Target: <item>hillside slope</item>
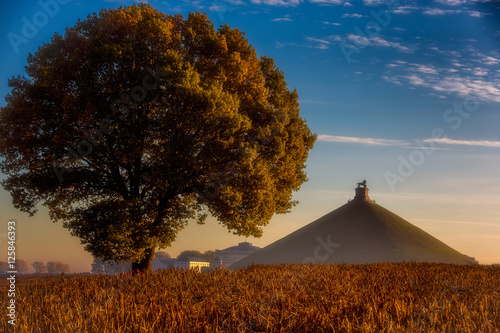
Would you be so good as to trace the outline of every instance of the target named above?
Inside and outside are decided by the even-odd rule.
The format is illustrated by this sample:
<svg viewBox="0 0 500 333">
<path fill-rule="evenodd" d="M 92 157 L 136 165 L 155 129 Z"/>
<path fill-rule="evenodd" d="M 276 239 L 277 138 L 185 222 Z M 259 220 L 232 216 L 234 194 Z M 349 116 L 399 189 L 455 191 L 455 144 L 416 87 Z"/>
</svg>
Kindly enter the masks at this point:
<svg viewBox="0 0 500 333">
<path fill-rule="evenodd" d="M 462 264 L 470 264 L 474 263 L 472 259 L 460 253 L 434 237 L 395 214 L 375 203 L 352 201 L 337 209 L 232 265 L 230 268 L 240 268 L 255 264 L 318 263 L 348 263 L 405 262 L 411 261 Z"/>
</svg>

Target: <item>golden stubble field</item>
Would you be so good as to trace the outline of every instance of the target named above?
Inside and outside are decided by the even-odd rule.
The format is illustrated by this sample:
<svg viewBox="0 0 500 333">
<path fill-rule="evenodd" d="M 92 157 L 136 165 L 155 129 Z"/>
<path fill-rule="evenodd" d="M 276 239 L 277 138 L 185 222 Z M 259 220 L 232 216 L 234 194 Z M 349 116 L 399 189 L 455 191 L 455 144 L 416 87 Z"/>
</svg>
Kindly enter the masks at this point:
<svg viewBox="0 0 500 333">
<path fill-rule="evenodd" d="M 8 325 L 5 314 L 0 329 L 7 332 L 254 332 L 500 332 L 500 266 L 470 266 L 412 263 L 395 264 L 335 265 L 300 265 L 254 266 L 236 271 L 220 270 L 201 274 L 194 271 L 167 270 L 143 275 L 103 276 L 82 276 L 17 278 L 16 326 Z M 6 282 L 3 278 L 2 287 L 2 305 L 7 303 Z"/>
</svg>

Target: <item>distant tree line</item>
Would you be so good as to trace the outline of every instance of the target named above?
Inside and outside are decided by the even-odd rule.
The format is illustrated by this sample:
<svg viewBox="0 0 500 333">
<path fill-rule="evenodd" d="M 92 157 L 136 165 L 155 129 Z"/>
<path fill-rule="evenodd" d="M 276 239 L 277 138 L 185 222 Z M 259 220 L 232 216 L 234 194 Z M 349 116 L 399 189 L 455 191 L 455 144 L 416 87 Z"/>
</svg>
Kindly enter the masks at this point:
<svg viewBox="0 0 500 333">
<path fill-rule="evenodd" d="M 14 269 L 10 268 L 8 263 L 6 262 L 0 262 L 0 274 L 6 274 L 7 271 L 17 271 L 18 274 L 27 274 L 29 270 L 29 266 L 27 262 L 25 260 L 19 259 L 15 261 L 15 267 Z"/>
<path fill-rule="evenodd" d="M 52 274 L 65 274 L 70 272 L 70 265 L 59 261 L 50 261 L 46 263 L 39 261 L 34 261 L 31 265 L 35 270 L 35 274 L 41 274 L 45 273 Z M 14 270 L 21 275 L 29 273 L 29 265 L 27 261 L 20 259 L 16 259 L 15 266 Z M 8 271 L 12 271 L 7 262 L 0 262 L 0 274 L 4 274 Z"/>
<path fill-rule="evenodd" d="M 70 265 L 62 262 L 56 261 L 50 261 L 45 264 L 44 263 L 40 261 L 37 261 L 31 264 L 34 268 L 36 273 L 40 274 L 43 273 L 54 274 L 58 274 L 69 273 L 70 271 Z"/>
</svg>

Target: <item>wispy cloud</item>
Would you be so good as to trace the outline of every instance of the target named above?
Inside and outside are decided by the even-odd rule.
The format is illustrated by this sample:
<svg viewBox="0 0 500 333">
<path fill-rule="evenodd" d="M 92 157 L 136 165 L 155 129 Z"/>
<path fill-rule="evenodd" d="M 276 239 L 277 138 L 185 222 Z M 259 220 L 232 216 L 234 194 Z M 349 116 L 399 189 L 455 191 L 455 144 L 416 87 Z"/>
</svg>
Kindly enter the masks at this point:
<svg viewBox="0 0 500 333">
<path fill-rule="evenodd" d="M 327 46 L 331 43 L 329 41 L 322 39 L 310 37 L 306 37 L 306 41 L 311 42 L 312 42 L 312 45 L 308 47 L 311 47 L 319 49 L 326 49 L 330 48 Z"/>
<path fill-rule="evenodd" d="M 414 47 L 405 46 L 396 41 L 390 41 L 379 36 L 367 37 L 355 34 L 348 34 L 343 36 L 339 35 L 332 35 L 325 37 L 318 38 L 316 37 L 304 37 L 308 44 L 300 45 L 294 44 L 295 46 L 299 46 L 322 49 L 328 49 L 332 45 L 346 43 L 354 46 L 358 48 L 370 47 L 393 48 L 400 52 L 407 53 L 414 53 Z M 283 45 L 292 45 L 290 44 L 280 44 Z"/>
<path fill-rule="evenodd" d="M 394 14 L 401 15 L 406 15 L 411 13 L 415 11 L 420 9 L 419 7 L 406 5 L 404 6 L 400 6 L 394 9 Z"/>
<path fill-rule="evenodd" d="M 341 16 L 343 18 L 361 18 L 364 16 L 356 13 L 346 13 Z"/>
<path fill-rule="evenodd" d="M 473 69 L 472 74 L 478 76 L 487 76 L 489 73 L 489 71 L 483 68 L 477 67 Z"/>
<path fill-rule="evenodd" d="M 420 64 L 416 65 L 415 71 L 422 73 L 429 74 L 436 74 L 438 73 L 436 69 L 433 66 L 429 65 L 418 65 Z"/>
<path fill-rule="evenodd" d="M 291 22 L 294 20 L 288 17 L 284 17 L 282 18 L 278 18 L 272 19 L 272 21 L 277 22 Z"/>
<path fill-rule="evenodd" d="M 486 14 L 476 11 L 474 11 L 470 10 L 472 11 L 468 11 L 466 12 L 470 15 L 468 16 L 475 17 L 481 17 L 485 15 Z"/>
<path fill-rule="evenodd" d="M 440 15 L 460 14 L 464 14 L 473 17 L 477 17 L 479 18 L 485 15 L 485 14 L 478 11 L 473 10 L 451 9 L 432 8 L 428 8 L 423 11 L 423 14 L 435 16 Z"/>
<path fill-rule="evenodd" d="M 399 15 L 405 15 L 417 12 L 427 15 L 442 15 L 461 14 L 479 18 L 488 14 L 462 7 L 457 9 L 458 5 L 473 4 L 479 2 L 489 2 L 489 0 L 436 0 L 435 2 L 441 5 L 454 6 L 451 8 L 441 8 L 430 6 L 418 6 L 416 2 L 406 2 L 400 5 L 393 5 L 392 13 Z M 303 3 L 310 3 L 322 6 L 336 6 L 353 7 L 351 1 L 345 0 L 216 0 L 209 9 L 216 12 L 218 7 L 224 8 L 219 2 L 230 3 L 230 5 L 245 5 L 250 3 L 256 5 L 280 6 L 284 7 L 289 6 L 297 6 Z M 391 1 L 385 0 L 363 0 L 363 4 L 370 7 L 383 6 L 388 6 Z M 347 13 L 342 15 L 342 18 L 361 18 L 366 16 L 356 13 Z M 104 0 L 108 2 L 117 2 L 121 3 L 130 2 L 144 2 L 141 0 Z M 202 9 L 206 7 L 200 5 L 201 1 L 193 1 L 192 3 L 196 5 Z M 280 21 L 289 21 L 285 19 Z"/>
<path fill-rule="evenodd" d="M 332 22 L 324 21 L 321 23 L 328 25 L 341 26 L 341 24 L 337 22 Z"/>
<path fill-rule="evenodd" d="M 440 54 L 445 55 L 448 57 L 461 57 L 461 53 L 455 50 L 443 50 L 436 46 L 430 46 L 429 49 L 434 51 Z"/>
<path fill-rule="evenodd" d="M 412 86 L 424 87 L 439 93 L 456 94 L 460 96 L 474 96 L 483 101 L 496 102 L 500 102 L 500 79 L 491 74 L 496 72 L 491 69 L 491 66 L 499 63 L 499 58 L 482 54 L 474 54 L 473 58 L 464 63 L 454 59 L 451 62 L 451 66 L 447 67 L 438 67 L 437 65 L 412 63 L 403 61 L 395 61 L 385 66 L 389 69 L 382 77 L 386 80 L 392 82 L 398 85 L 408 84 Z"/>
<path fill-rule="evenodd" d="M 488 81 L 484 76 L 480 77 L 465 77 L 458 75 L 451 75 L 445 76 L 439 75 L 409 74 L 407 75 L 384 75 L 383 78 L 398 85 L 404 84 L 405 82 L 411 85 L 423 87 L 442 93 L 454 93 L 462 97 L 474 96 L 481 100 L 500 103 L 500 88 L 493 82 Z M 477 70 L 474 74 L 478 74 Z"/>
<path fill-rule="evenodd" d="M 424 142 L 431 142 L 440 144 L 453 145 L 463 145 L 472 146 L 489 147 L 500 148 L 500 141 L 478 140 L 458 140 L 447 138 L 431 138 L 422 140 Z"/>
<path fill-rule="evenodd" d="M 388 1 L 386 0 L 363 0 L 364 5 L 370 6 L 387 5 Z"/>
<path fill-rule="evenodd" d="M 318 135 L 318 141 L 330 142 L 349 143 L 369 145 L 388 146 L 400 146 L 408 144 L 407 141 L 399 140 L 372 138 L 349 137 L 343 136 L 322 135 Z"/>
<path fill-rule="evenodd" d="M 306 40 L 315 42 L 325 44 L 329 44 L 329 41 L 322 39 L 315 38 L 311 37 L 306 37 Z"/>
<path fill-rule="evenodd" d="M 398 42 L 389 41 L 379 36 L 369 37 L 354 34 L 350 34 L 346 36 L 348 40 L 357 45 L 379 47 L 386 47 L 393 48 L 401 52 L 408 53 L 412 53 L 413 51 L 411 48 L 403 45 Z"/>
<path fill-rule="evenodd" d="M 252 0 L 250 1 L 254 4 L 260 5 L 261 4 L 265 5 L 280 6 L 295 6 L 299 4 L 300 4 L 301 0 Z"/>
<path fill-rule="evenodd" d="M 448 10 L 437 8 L 428 8 L 423 11 L 423 14 L 428 15 L 442 15 L 453 14 L 457 14 L 463 12 L 460 10 L 456 10 L 446 9 Z"/>
<path fill-rule="evenodd" d="M 403 148 L 409 148 L 418 149 L 422 147 L 412 146 L 412 141 L 408 140 L 387 139 L 381 138 L 374 138 L 352 137 L 344 136 L 322 135 L 318 135 L 317 140 L 324 142 L 331 142 L 342 143 L 357 144 L 379 146 L 397 146 Z M 500 148 L 500 141 L 482 140 L 460 140 L 448 138 L 427 138 L 422 140 L 413 140 L 420 142 L 447 145 L 470 146 L 495 148 Z M 426 149 L 449 150 L 448 148 L 434 147 L 426 147 Z"/>
<path fill-rule="evenodd" d="M 310 0 L 311 3 L 326 4 L 337 5 L 341 5 L 347 3 L 345 0 Z"/>
<path fill-rule="evenodd" d="M 467 0 L 435 0 L 435 2 L 442 4 L 454 6 L 457 5 L 461 5 L 467 3 Z"/>
<path fill-rule="evenodd" d="M 438 3 L 446 5 L 455 6 L 468 4 L 472 4 L 480 2 L 491 2 L 491 0 L 435 0 L 436 3 Z"/>
<path fill-rule="evenodd" d="M 281 6 L 295 6 L 307 2 L 320 5 L 329 5 L 336 6 L 353 7 L 351 1 L 345 0 L 219 0 L 225 3 L 229 3 L 232 5 L 244 5 L 250 3 L 258 5 Z M 484 13 L 472 10 L 463 9 L 446 9 L 431 7 L 419 7 L 415 4 L 406 4 L 397 6 L 392 10 L 396 14 L 408 14 L 418 10 L 424 11 L 425 14 L 432 15 L 458 14 L 462 13 L 478 17 L 483 16 Z M 437 0 L 434 2 L 444 5 L 454 6 L 472 4 L 479 2 L 488 2 L 491 0 Z M 363 4 L 366 6 L 386 6 L 389 4 L 388 0 L 363 0 Z M 103 0 L 107 2 L 114 2 L 123 3 L 134 2 L 138 3 L 143 2 L 147 3 L 147 0 Z M 193 1 L 193 3 L 200 3 L 200 1 Z"/>
<path fill-rule="evenodd" d="M 476 53 L 475 56 L 476 56 L 476 60 L 484 64 L 485 65 L 496 65 L 500 64 L 500 57 L 496 57 L 490 56 L 480 53 Z"/>
</svg>

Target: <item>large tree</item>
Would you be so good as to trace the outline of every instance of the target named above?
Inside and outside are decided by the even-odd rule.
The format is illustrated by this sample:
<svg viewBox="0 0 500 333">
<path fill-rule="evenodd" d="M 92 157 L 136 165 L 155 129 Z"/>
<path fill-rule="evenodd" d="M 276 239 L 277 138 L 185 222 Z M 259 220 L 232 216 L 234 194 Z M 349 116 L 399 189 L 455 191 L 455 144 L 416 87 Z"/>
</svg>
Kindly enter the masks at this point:
<svg viewBox="0 0 500 333">
<path fill-rule="evenodd" d="M 283 74 L 269 57 L 258 57 L 242 32 L 224 25 L 217 30 L 204 14 L 194 13 L 187 17 L 166 15 L 147 5 L 135 5 L 95 13 L 66 30 L 64 36 L 56 34 L 34 54 L 28 57 L 27 76 L 18 76 L 8 81 L 12 91 L 7 98 L 7 104 L 0 112 L 0 138 L 1 170 L 7 177 L 2 184 L 11 194 L 16 208 L 34 215 L 39 202 L 46 206 L 53 221 L 59 221 L 85 244 L 85 249 L 103 260 L 132 261 L 134 270 L 150 270 L 155 249 L 168 247 L 189 221 L 196 220 L 201 224 L 209 213 L 230 230 L 240 235 L 260 237 L 263 228 L 275 213 L 287 213 L 295 204 L 291 195 L 306 181 L 305 162 L 315 138 L 300 115 L 297 92 L 288 90 Z"/>
</svg>

